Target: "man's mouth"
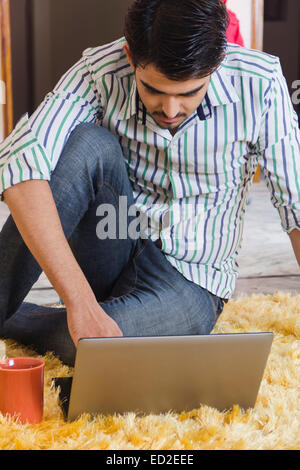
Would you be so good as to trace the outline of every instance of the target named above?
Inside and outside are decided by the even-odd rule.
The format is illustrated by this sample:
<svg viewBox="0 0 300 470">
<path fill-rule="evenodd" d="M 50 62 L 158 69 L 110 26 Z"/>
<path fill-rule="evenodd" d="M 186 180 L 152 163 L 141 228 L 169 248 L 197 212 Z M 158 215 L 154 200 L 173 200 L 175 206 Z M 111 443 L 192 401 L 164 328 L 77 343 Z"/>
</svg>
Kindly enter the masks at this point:
<svg viewBox="0 0 300 470">
<path fill-rule="evenodd" d="M 178 120 L 183 119 L 181 118 L 185 116 L 179 115 L 173 118 L 169 118 L 164 116 L 160 114 L 156 114 L 156 115 L 159 119 L 161 121 L 167 124 L 172 124 L 178 122 Z"/>
<path fill-rule="evenodd" d="M 172 118 L 172 119 L 160 117 L 160 120 L 166 123 L 171 124 L 177 122 L 179 118 Z"/>
</svg>

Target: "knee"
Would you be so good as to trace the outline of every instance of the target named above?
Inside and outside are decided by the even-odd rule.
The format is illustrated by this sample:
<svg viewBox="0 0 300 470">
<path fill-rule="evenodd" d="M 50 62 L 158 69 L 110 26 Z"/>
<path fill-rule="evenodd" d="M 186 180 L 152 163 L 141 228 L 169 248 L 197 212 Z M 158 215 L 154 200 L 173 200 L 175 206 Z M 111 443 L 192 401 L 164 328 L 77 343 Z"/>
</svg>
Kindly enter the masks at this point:
<svg viewBox="0 0 300 470">
<path fill-rule="evenodd" d="M 66 166 L 73 172 L 73 176 L 81 173 L 85 169 L 93 170 L 100 164 L 101 167 L 109 165 L 114 168 L 117 161 L 123 161 L 124 160 L 119 142 L 113 134 L 106 129 L 94 123 L 81 123 L 72 131 L 62 152 L 56 170 L 62 166 L 66 172 Z"/>
<path fill-rule="evenodd" d="M 74 128 L 70 135 L 70 139 L 75 138 L 80 140 L 84 143 L 89 143 L 93 142 L 96 146 L 99 142 L 103 145 L 113 145 L 118 142 L 115 136 L 109 131 L 105 128 L 97 124 L 92 122 L 86 123 L 81 123 Z"/>
<path fill-rule="evenodd" d="M 195 309 L 196 313 L 195 322 L 195 328 L 196 334 L 203 335 L 209 335 L 214 328 L 222 311 L 217 297 L 206 291 L 205 293 L 203 288 L 204 295 L 200 304 L 199 302 L 199 310 Z"/>
<path fill-rule="evenodd" d="M 115 136 L 108 130 L 94 123 L 80 123 L 73 131 L 70 136 L 73 143 L 75 143 L 80 155 L 80 160 L 90 160 L 94 161 L 99 159 L 104 160 L 111 161 L 115 155 L 119 159 L 122 154 L 120 144 Z"/>
</svg>

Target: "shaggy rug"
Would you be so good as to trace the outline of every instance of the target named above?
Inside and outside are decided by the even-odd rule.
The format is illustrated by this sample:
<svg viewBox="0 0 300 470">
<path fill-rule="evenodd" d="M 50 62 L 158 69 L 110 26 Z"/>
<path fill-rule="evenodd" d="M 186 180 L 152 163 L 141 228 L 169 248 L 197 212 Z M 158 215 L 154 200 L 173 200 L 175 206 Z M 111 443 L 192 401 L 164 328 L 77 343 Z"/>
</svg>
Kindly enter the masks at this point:
<svg viewBox="0 0 300 470">
<path fill-rule="evenodd" d="M 0 415 L 0 449 L 7 450 L 164 450 L 300 450 L 300 295 L 295 296 L 277 291 L 274 295 L 254 295 L 231 300 L 225 307 L 224 311 L 214 329 L 213 333 L 272 331 L 275 336 L 256 404 L 254 409 L 244 410 L 236 406 L 228 412 L 222 413 L 215 409 L 206 406 L 179 414 L 150 415 L 139 418 L 133 414 L 92 417 L 86 414 L 72 424 L 64 422 L 58 400 L 58 391 L 51 388 L 52 377 L 72 376 L 72 369 L 65 366 L 51 354 L 42 357 L 45 361 L 44 419 L 39 425 L 20 425 Z M 36 354 L 23 346 L 8 340 L 5 343 L 7 356 L 13 357 Z"/>
</svg>

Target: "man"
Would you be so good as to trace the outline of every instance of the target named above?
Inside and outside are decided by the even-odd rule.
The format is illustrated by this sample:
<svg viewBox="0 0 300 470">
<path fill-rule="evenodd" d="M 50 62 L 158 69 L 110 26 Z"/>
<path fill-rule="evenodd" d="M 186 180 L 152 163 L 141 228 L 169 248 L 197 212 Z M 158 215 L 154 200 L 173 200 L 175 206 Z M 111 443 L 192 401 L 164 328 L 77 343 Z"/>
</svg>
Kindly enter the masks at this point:
<svg viewBox="0 0 300 470">
<path fill-rule="evenodd" d="M 273 204 L 278 209 L 283 229 L 290 235 L 297 258 L 300 264 L 300 187 L 299 128 L 277 57 L 226 43 L 227 13 L 222 0 L 135 0 L 128 12 L 125 23 L 125 37 L 110 44 L 85 50 L 81 58 L 61 79 L 30 118 L 25 114 L 0 148 L 1 192 L 12 213 L 0 234 L 0 312 L 2 321 L 0 334 L 34 346 L 41 352 L 53 350 L 67 363 L 72 363 L 79 337 L 209 334 L 234 289 L 237 273 L 236 256 L 241 244 L 247 193 L 259 160 L 266 177 Z M 64 303 L 64 307 L 55 309 L 22 302 L 41 272 L 42 268 Z M 141 214 L 140 232 L 132 206 Z"/>
</svg>

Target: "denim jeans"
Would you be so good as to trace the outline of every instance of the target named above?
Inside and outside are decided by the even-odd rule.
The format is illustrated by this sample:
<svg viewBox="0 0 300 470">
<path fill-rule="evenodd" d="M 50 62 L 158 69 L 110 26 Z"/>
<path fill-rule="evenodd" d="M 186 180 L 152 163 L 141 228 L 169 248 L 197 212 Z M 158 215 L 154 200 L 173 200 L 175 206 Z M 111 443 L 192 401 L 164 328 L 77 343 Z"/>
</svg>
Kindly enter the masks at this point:
<svg viewBox="0 0 300 470">
<path fill-rule="evenodd" d="M 96 229 L 100 219 L 96 209 L 102 204 L 112 204 L 116 212 L 116 233 L 124 228 L 119 220 L 119 196 L 126 196 L 127 207 L 134 205 L 133 195 L 127 172 L 125 161 L 118 141 L 109 131 L 91 123 L 85 123 L 77 126 L 71 133 L 49 182 L 65 235 L 80 266 L 92 288 L 99 303 L 108 315 L 116 321 L 125 336 L 194 335 L 210 334 L 223 308 L 224 301 L 198 285 L 188 280 L 171 265 L 156 243 L 150 239 L 123 237 L 100 239 Z M 25 302 L 24 299 L 41 274 L 41 268 L 31 254 L 22 239 L 11 216 L 9 216 L 0 234 L 0 337 L 10 338 L 33 347 L 40 355 L 52 350 L 65 364 L 73 365 L 76 351 L 68 330 L 66 309 L 43 306 Z M 127 224 L 133 220 L 133 215 L 128 217 Z"/>
</svg>

